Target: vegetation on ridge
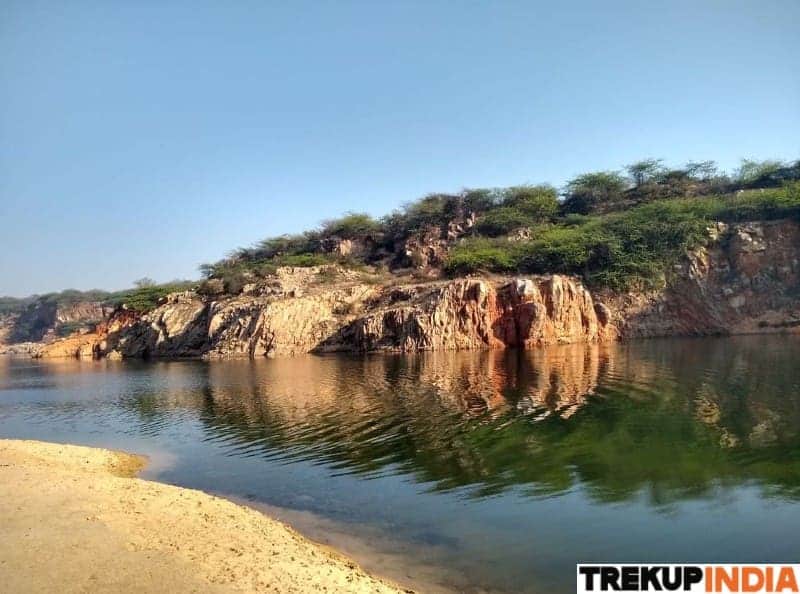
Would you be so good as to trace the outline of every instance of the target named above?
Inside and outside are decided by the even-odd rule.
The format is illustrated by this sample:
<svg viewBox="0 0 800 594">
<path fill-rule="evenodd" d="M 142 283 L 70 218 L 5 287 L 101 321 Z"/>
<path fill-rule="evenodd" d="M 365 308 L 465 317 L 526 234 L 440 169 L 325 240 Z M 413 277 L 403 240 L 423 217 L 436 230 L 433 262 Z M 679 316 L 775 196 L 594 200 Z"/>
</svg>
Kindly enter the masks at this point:
<svg viewBox="0 0 800 594">
<path fill-rule="evenodd" d="M 559 272 L 582 275 L 589 283 L 621 289 L 637 284 L 650 287 L 661 282 L 668 267 L 676 262 L 689 250 L 702 244 L 708 236 L 708 229 L 715 221 L 728 222 L 782 218 L 792 216 L 800 218 L 800 184 L 796 183 L 781 188 L 751 191 L 731 195 L 659 200 L 608 214 L 564 218 L 557 224 L 542 225 L 534 229 L 530 240 L 516 242 L 478 237 L 468 239 L 451 250 L 446 269 L 453 274 L 463 274 L 477 271 L 546 273 Z"/>
<path fill-rule="evenodd" d="M 305 267 L 333 263 L 355 268 L 373 265 L 395 269 L 414 266 L 405 253 L 408 239 L 424 247 L 425 241 L 446 240 L 448 247 L 445 261 L 437 264 L 448 275 L 462 275 L 481 272 L 514 273 L 565 273 L 581 275 L 588 283 L 619 289 L 663 283 L 667 271 L 689 250 L 701 245 L 708 237 L 708 229 L 713 223 L 800 217 L 800 162 L 743 160 L 739 169 L 729 176 L 718 171 L 713 161 L 690 162 L 678 169 L 669 169 L 658 159 L 645 159 L 629 165 L 623 171 L 597 171 L 574 176 L 560 191 L 547 184 L 487 189 L 468 189 L 456 194 L 430 194 L 378 219 L 364 213 L 351 213 L 321 223 L 320 227 L 300 234 L 266 238 L 253 247 L 241 248 L 217 263 L 201 265 L 204 282 L 177 281 L 161 284 L 142 278 L 131 289 L 116 292 L 69 290 L 24 298 L 0 297 L 0 315 L 20 313 L 32 307 L 47 306 L 62 307 L 89 301 L 147 312 L 169 293 L 197 288 L 199 292 L 238 294 L 246 284 L 275 273 L 278 266 Z M 348 241 L 360 248 L 349 252 L 338 248 Z M 449 233 L 455 223 L 458 232 Z"/>
<path fill-rule="evenodd" d="M 174 292 L 193 288 L 198 284 L 193 281 L 176 280 L 171 282 L 158 284 L 148 279 L 141 279 L 134 283 L 134 287 L 124 290 L 111 292 L 95 289 L 83 291 L 73 289 L 22 298 L 6 297 L 0 297 L 0 315 L 20 313 L 30 307 L 67 307 L 80 303 L 92 302 L 115 307 L 123 305 L 128 308 L 138 311 L 147 311 L 154 308 L 163 297 Z"/>
<path fill-rule="evenodd" d="M 237 293 L 245 283 L 274 272 L 277 266 L 309 266 L 335 262 L 347 265 L 379 264 L 397 268 L 411 265 L 404 261 L 403 242 L 410 238 L 442 237 L 452 243 L 443 270 L 455 276 L 483 271 L 580 274 L 590 283 L 614 288 L 658 284 L 670 266 L 708 237 L 708 227 L 715 221 L 730 222 L 800 216 L 800 162 L 743 160 L 739 169 L 729 176 L 719 171 L 713 161 L 695 161 L 677 169 L 666 167 L 661 159 L 647 159 L 628 165 L 624 171 L 600 171 L 581 174 L 568 181 L 560 192 L 550 185 L 519 186 L 493 189 L 469 189 L 456 194 L 430 194 L 379 219 L 360 212 L 323 222 L 319 228 L 301 234 L 267 238 L 251 248 L 241 248 L 219 262 L 201 266 L 204 278 L 221 280 L 226 292 Z M 344 240 L 361 243 L 361 251 L 343 256 L 334 246 Z M 448 224 L 462 224 L 457 239 L 447 236 Z"/>
</svg>

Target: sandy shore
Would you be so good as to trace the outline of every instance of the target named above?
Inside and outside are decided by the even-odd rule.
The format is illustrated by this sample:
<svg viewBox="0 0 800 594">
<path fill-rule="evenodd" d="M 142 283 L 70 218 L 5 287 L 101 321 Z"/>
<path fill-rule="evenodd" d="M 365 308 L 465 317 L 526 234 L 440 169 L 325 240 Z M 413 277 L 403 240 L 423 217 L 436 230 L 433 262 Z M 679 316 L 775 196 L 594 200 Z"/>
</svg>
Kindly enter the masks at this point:
<svg viewBox="0 0 800 594">
<path fill-rule="evenodd" d="M 100 449 L 28 441 L 0 440 L 0 582 L 8 592 L 167 592 L 396 593 L 405 591 L 366 574 L 350 560 L 306 539 L 287 526 L 256 511 L 204 493 L 133 478 L 146 462 L 142 457 Z"/>
</svg>

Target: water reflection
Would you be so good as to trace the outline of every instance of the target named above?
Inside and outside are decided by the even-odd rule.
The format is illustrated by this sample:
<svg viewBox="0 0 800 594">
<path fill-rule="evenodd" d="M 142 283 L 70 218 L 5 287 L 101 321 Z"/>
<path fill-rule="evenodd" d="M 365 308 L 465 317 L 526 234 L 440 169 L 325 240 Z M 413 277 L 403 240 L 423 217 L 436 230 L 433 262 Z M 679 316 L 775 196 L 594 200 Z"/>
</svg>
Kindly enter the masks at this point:
<svg viewBox="0 0 800 594">
<path fill-rule="evenodd" d="M 146 477 L 286 508 L 293 523 L 298 512 L 314 519 L 307 533 L 326 539 L 334 532 L 354 535 L 362 544 L 348 550 L 348 539 L 333 541 L 370 568 L 373 559 L 359 556 L 367 549 L 396 560 L 404 583 L 428 566 L 433 580 L 460 592 L 573 592 L 575 562 L 598 562 L 794 562 L 798 555 L 800 480 L 800 337 L 772 337 L 650 341 L 609 346 L 569 346 L 525 353 L 464 353 L 387 357 L 317 357 L 255 362 L 105 362 L 0 360 L 0 436 L 62 441 L 125 449 L 155 456 Z"/>
<path fill-rule="evenodd" d="M 311 357 L 254 363 L 164 364 L 155 386 L 149 379 L 120 399 L 122 406 L 135 414 L 143 432 L 157 432 L 183 414 L 200 421 L 204 439 L 223 447 L 229 455 L 312 461 L 330 466 L 334 472 L 375 477 L 387 474 L 407 474 L 430 490 L 461 489 L 466 497 L 486 497 L 514 487 L 533 497 L 554 496 L 580 485 L 597 501 L 622 501 L 644 492 L 652 504 L 661 505 L 684 498 L 708 496 L 723 486 L 753 481 L 771 494 L 795 498 L 800 494 L 800 373 L 795 365 L 800 353 L 800 341 L 750 338 L 729 340 L 690 340 L 603 346 L 574 345 L 530 352 L 438 353 L 413 356 Z"/>
</svg>

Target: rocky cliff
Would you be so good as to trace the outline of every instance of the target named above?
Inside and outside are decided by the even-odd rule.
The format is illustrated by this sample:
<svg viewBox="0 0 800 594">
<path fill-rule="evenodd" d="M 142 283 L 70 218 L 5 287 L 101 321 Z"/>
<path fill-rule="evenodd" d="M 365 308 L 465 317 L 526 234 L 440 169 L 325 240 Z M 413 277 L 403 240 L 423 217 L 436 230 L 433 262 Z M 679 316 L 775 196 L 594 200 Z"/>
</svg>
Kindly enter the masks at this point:
<svg viewBox="0 0 800 594">
<path fill-rule="evenodd" d="M 287 293 L 264 296 L 242 296 L 221 301 L 207 301 L 190 292 L 172 295 L 166 302 L 148 314 L 96 341 L 111 357 L 194 357 L 219 358 L 272 356 L 331 351 L 406 351 L 528 347 L 548 344 L 608 340 L 617 336 L 603 305 L 596 304 L 588 290 L 576 279 L 557 276 L 494 282 L 480 278 L 390 287 L 353 283 L 346 286 L 313 286 L 301 295 L 296 288 Z M 52 346 L 42 356 L 56 352 Z"/>
<path fill-rule="evenodd" d="M 800 222 L 783 220 L 764 222 L 752 222 L 729 225 L 719 223 L 710 230 L 710 240 L 707 246 L 689 254 L 674 272 L 664 291 L 608 296 L 609 303 L 615 310 L 621 333 L 625 337 L 639 337 L 685 335 L 716 335 L 800 331 Z"/>
<path fill-rule="evenodd" d="M 276 356 L 313 352 L 346 351 L 364 352 L 385 351 L 399 352 L 474 349 L 526 348 L 563 343 L 610 341 L 630 337 L 800 331 L 800 223 L 788 221 L 718 225 L 711 229 L 707 246 L 690 254 L 670 275 L 663 290 L 620 294 L 606 292 L 592 293 L 579 279 L 560 275 L 519 278 L 469 278 L 419 283 L 368 282 L 360 274 L 333 266 L 281 269 L 270 281 L 246 286 L 242 294 L 234 297 L 201 296 L 192 291 L 174 294 L 146 315 L 120 310 L 94 334 L 69 337 L 42 349 L 41 356 L 178 357 L 222 358 Z"/>
<path fill-rule="evenodd" d="M 0 315 L 0 345 L 13 345 L 32 342 L 50 342 L 60 337 L 78 331 L 92 331 L 95 325 L 107 319 L 114 309 L 106 304 L 90 301 L 82 301 L 60 304 L 48 298 L 39 298 L 18 312 Z"/>
</svg>

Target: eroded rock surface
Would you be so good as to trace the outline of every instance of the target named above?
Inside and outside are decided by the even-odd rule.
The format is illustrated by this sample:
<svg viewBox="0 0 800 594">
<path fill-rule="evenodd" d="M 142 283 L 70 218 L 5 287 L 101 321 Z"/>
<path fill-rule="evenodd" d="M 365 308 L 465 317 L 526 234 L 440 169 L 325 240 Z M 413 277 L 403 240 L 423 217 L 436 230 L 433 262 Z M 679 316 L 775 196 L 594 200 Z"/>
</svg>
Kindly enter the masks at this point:
<svg viewBox="0 0 800 594">
<path fill-rule="evenodd" d="M 108 351 L 122 357 L 192 357 L 223 358 L 291 355 L 317 351 L 407 351 L 523 347 L 560 343 L 605 340 L 616 336 L 616 331 L 607 319 L 597 316 L 599 306 L 578 280 L 556 275 L 495 283 L 480 279 L 464 279 L 447 282 L 394 287 L 357 284 L 346 286 L 306 288 L 307 293 L 292 289 L 292 293 L 268 296 L 244 296 L 218 301 L 205 301 L 191 292 L 171 296 L 165 303 L 120 332 L 116 340 L 108 341 Z"/>
<path fill-rule="evenodd" d="M 623 337 L 732 334 L 800 331 L 800 224 L 795 221 L 743 222 L 730 226 L 720 223 L 710 230 L 712 240 L 708 246 L 690 254 L 678 268 L 665 291 L 623 295 L 613 299 Z"/>
<path fill-rule="evenodd" d="M 666 288 L 661 291 L 593 294 L 578 278 L 556 275 L 507 278 L 470 278 L 397 285 L 365 282 L 359 273 L 332 266 L 281 269 L 270 279 L 247 286 L 239 296 L 199 295 L 191 291 L 170 295 L 160 306 L 143 316 L 117 314 L 92 337 L 71 337 L 48 352 L 114 357 L 193 357 L 220 358 L 276 356 L 332 351 L 434 351 L 470 349 L 529 348 L 554 344 L 609 341 L 630 337 L 800 331 L 800 223 L 786 220 L 732 225 L 718 224 L 709 231 L 709 245 L 689 255 L 668 277 Z"/>
<path fill-rule="evenodd" d="M 515 279 L 499 285 L 483 279 L 462 279 L 443 284 L 402 304 L 391 306 L 359 318 L 333 338 L 332 343 L 346 345 L 357 351 L 389 350 L 394 351 L 449 350 L 516 347 L 527 348 L 551 344 L 604 340 L 616 337 L 616 330 L 606 321 L 602 323 L 596 312 L 596 304 L 589 292 L 578 280 L 559 275 Z"/>
</svg>

